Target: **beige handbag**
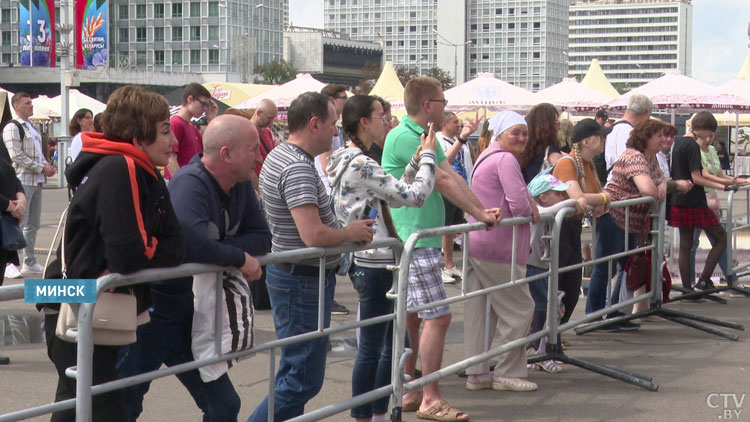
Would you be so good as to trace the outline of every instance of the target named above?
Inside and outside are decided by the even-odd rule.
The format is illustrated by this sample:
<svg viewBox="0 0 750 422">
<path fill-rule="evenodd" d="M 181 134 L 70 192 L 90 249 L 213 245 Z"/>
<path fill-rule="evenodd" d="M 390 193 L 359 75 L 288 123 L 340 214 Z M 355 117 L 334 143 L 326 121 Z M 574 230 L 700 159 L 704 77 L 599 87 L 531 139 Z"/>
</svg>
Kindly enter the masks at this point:
<svg viewBox="0 0 750 422">
<path fill-rule="evenodd" d="M 93 344 L 98 345 L 108 345 L 112 346 L 132 344 L 136 341 L 136 330 L 138 325 L 145 324 L 150 320 L 148 311 L 144 311 L 141 315 L 137 315 L 137 300 L 133 294 L 108 292 L 103 292 L 98 295 L 92 318 Z M 77 337 L 68 336 L 68 330 L 75 332 L 77 328 L 77 316 L 69 303 L 61 303 L 55 332 L 56 336 L 65 341 L 77 343 Z M 63 278 L 67 279 L 66 268 L 64 238 L 64 224 L 62 228 L 61 255 L 61 263 Z M 55 238 L 56 239 L 66 215 L 67 208 L 63 213 Z"/>
</svg>

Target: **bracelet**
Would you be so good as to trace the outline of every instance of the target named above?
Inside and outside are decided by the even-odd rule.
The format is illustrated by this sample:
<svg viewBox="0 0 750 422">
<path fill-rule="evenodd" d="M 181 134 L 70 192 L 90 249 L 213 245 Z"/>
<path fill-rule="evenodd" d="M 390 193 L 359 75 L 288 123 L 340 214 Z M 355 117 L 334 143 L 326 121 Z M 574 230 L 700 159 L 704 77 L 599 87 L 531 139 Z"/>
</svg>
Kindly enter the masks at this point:
<svg viewBox="0 0 750 422">
<path fill-rule="evenodd" d="M 605 193 L 601 192 L 600 193 L 600 194 L 603 198 L 604 199 L 604 203 L 601 205 L 606 205 L 607 203 L 607 197 Z"/>
<path fill-rule="evenodd" d="M 468 139 L 460 138 L 462 137 L 457 137 L 458 141 L 462 144 L 466 144 L 468 141 Z"/>
</svg>

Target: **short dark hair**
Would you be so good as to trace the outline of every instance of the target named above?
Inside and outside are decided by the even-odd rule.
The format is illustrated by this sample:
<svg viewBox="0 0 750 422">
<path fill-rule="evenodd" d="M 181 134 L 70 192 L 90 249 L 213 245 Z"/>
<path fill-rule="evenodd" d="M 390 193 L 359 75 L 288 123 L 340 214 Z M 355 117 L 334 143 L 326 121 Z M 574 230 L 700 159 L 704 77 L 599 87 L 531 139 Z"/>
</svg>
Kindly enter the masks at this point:
<svg viewBox="0 0 750 422">
<path fill-rule="evenodd" d="M 305 127 L 312 117 L 316 117 L 321 120 L 327 120 L 329 111 L 328 106 L 332 102 L 332 98 L 321 93 L 313 92 L 307 92 L 297 97 L 290 105 L 288 109 L 287 116 L 288 129 L 290 133 L 296 132 Z"/>
<path fill-rule="evenodd" d="M 12 106 L 16 106 L 22 99 L 27 98 L 31 98 L 29 93 L 25 92 L 17 92 L 12 96 L 11 100 L 11 104 Z"/>
<path fill-rule="evenodd" d="M 106 139 L 117 142 L 132 143 L 134 138 L 147 145 L 152 144 L 156 139 L 157 134 L 156 123 L 170 118 L 169 104 L 163 96 L 139 86 L 127 85 L 115 90 L 108 99 L 107 106 L 102 117 L 102 128 Z"/>
<path fill-rule="evenodd" d="M 210 92 L 202 85 L 198 83 L 190 83 L 183 88 L 182 93 L 182 105 L 187 105 L 188 101 L 188 97 L 191 96 L 195 99 L 199 99 L 201 97 L 211 98 Z"/>
<path fill-rule="evenodd" d="M 416 116 L 419 113 L 424 102 L 430 99 L 435 99 L 434 97 L 442 87 L 441 83 L 437 79 L 429 77 L 415 77 L 407 82 L 404 91 L 404 104 L 408 115 Z"/>
<path fill-rule="evenodd" d="M 704 110 L 696 113 L 692 120 L 692 130 L 709 130 L 715 132 L 718 127 L 717 121 L 711 112 Z"/>
<path fill-rule="evenodd" d="M 102 127 L 103 113 L 101 112 L 95 115 L 93 120 L 94 130 L 97 132 L 102 132 Z"/>
<path fill-rule="evenodd" d="M 339 84 L 329 84 L 321 89 L 321 94 L 325 95 L 332 98 L 336 96 L 342 92 L 345 92 L 347 88 L 345 85 Z"/>
<path fill-rule="evenodd" d="M 654 119 L 649 119 L 636 125 L 631 132 L 626 146 L 630 148 L 634 148 L 640 152 L 644 152 L 648 144 L 649 139 L 655 134 L 664 131 L 665 123 L 660 120 Z"/>
<path fill-rule="evenodd" d="M 669 124 L 665 124 L 664 131 L 665 135 L 668 136 L 673 137 L 671 136 L 676 136 L 678 132 L 677 128 L 673 125 Z"/>
<path fill-rule="evenodd" d="M 79 133 L 80 133 L 82 129 L 78 120 L 85 117 L 86 113 L 91 114 L 93 118 L 93 113 L 90 109 L 82 108 L 75 112 L 71 119 L 69 123 L 68 130 L 70 136 L 74 136 Z"/>
<path fill-rule="evenodd" d="M 391 112 L 391 104 L 387 101 L 381 97 L 376 95 L 372 95 L 376 100 L 380 102 L 382 107 L 383 107 L 383 111 L 386 115 L 390 110 Z"/>
<path fill-rule="evenodd" d="M 600 118 L 605 120 L 605 123 L 609 118 L 608 114 L 606 110 L 602 108 L 600 108 L 596 113 L 595 118 Z"/>
</svg>

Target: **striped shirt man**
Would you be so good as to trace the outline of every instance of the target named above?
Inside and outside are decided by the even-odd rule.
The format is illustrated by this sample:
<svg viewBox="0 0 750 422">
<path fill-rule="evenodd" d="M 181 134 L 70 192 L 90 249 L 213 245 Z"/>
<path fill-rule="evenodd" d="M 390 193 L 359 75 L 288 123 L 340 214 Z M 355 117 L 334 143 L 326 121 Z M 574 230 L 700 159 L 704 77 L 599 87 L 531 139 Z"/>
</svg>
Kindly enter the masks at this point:
<svg viewBox="0 0 750 422">
<path fill-rule="evenodd" d="M 330 200 L 323 182 L 317 174 L 314 158 L 298 146 L 285 141 L 270 152 L 265 161 L 260 174 L 260 192 L 264 209 L 272 235 L 272 252 L 295 250 L 306 247 L 300 235 L 290 210 L 298 206 L 310 204 L 317 205 L 321 223 L 333 228 L 340 228 L 330 206 Z M 340 256 L 328 256 L 326 260 L 326 268 L 336 267 Z M 319 262 L 318 258 L 300 262 L 300 264 L 316 266 Z"/>
</svg>

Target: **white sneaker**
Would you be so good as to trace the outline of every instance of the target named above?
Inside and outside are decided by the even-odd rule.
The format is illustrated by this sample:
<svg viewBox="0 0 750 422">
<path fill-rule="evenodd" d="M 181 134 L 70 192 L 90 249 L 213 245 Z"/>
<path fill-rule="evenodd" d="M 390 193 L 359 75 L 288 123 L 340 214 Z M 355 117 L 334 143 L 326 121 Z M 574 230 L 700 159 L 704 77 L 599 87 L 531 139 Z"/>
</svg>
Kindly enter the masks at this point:
<svg viewBox="0 0 750 422">
<path fill-rule="evenodd" d="M 462 279 L 462 272 L 456 267 L 454 267 L 450 269 L 444 269 L 444 271 L 454 277 L 454 278 L 459 280 Z"/>
<path fill-rule="evenodd" d="M 45 268 L 38 263 L 33 264 L 35 265 L 29 266 L 24 263 L 21 269 L 21 273 L 24 274 L 43 274 Z"/>
<path fill-rule="evenodd" d="M 4 277 L 7 278 L 13 279 L 22 278 L 22 273 L 18 270 L 17 266 L 11 263 L 7 265 L 5 270 Z"/>
<path fill-rule="evenodd" d="M 444 269 L 441 271 L 441 275 L 443 283 L 448 284 L 453 284 L 457 281 L 449 271 L 449 270 Z"/>
</svg>

